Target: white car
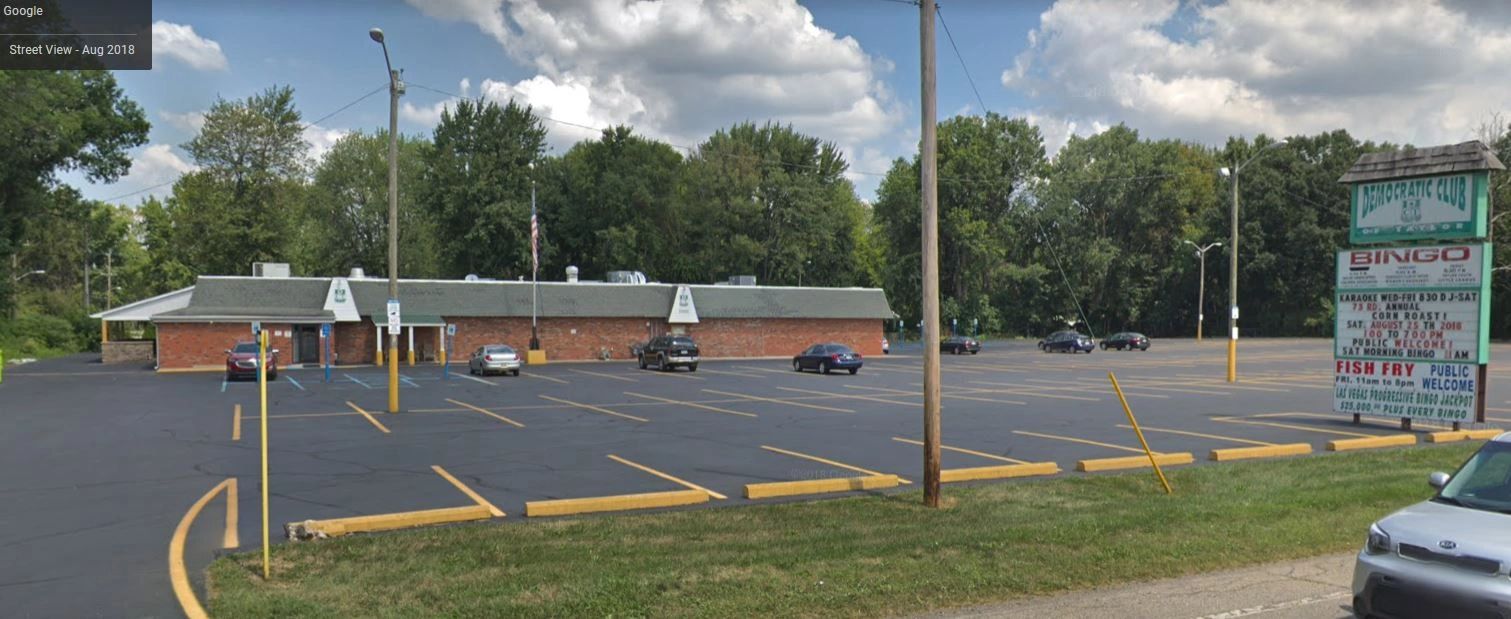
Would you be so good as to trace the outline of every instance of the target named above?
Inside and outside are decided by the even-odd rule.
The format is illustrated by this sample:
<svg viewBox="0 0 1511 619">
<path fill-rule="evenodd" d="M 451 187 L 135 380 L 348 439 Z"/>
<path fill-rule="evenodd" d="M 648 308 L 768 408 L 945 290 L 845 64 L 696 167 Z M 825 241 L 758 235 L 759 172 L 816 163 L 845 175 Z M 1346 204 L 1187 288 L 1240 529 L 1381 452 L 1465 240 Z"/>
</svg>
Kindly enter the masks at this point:
<svg viewBox="0 0 1511 619">
<path fill-rule="evenodd" d="M 485 375 L 489 373 L 505 373 L 518 376 L 521 368 L 521 360 L 516 350 L 506 345 L 487 345 L 480 347 L 474 352 L 469 360 L 469 373 L 476 375 Z"/>
<path fill-rule="evenodd" d="M 1353 581 L 1353 609 L 1356 617 L 1511 617 L 1511 432 L 1487 442 L 1452 476 L 1437 471 L 1429 476 L 1429 485 L 1439 490 L 1437 496 L 1387 516 L 1369 527 L 1365 548 L 1358 554 Z"/>
</svg>

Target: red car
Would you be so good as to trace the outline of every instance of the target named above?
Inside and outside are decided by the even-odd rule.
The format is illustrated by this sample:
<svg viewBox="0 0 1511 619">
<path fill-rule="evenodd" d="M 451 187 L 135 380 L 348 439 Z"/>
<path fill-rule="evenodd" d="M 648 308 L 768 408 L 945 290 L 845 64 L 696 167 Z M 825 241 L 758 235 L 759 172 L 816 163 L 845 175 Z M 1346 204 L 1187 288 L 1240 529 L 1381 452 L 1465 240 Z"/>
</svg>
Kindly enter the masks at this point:
<svg viewBox="0 0 1511 619">
<path fill-rule="evenodd" d="M 254 342 L 239 342 L 231 349 L 226 350 L 226 380 L 234 380 L 238 378 L 257 379 L 258 345 Z M 267 380 L 276 380 L 278 365 L 278 349 L 269 349 L 267 356 Z"/>
</svg>

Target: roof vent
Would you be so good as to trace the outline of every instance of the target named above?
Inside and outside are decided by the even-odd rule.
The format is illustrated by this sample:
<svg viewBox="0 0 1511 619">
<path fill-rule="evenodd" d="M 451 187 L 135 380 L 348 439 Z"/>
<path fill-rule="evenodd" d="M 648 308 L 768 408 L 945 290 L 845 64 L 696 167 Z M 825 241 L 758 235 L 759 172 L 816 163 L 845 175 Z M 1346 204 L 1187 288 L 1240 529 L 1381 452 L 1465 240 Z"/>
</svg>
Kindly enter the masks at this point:
<svg viewBox="0 0 1511 619">
<path fill-rule="evenodd" d="M 349 278 L 352 279 L 365 279 L 365 274 L 363 268 L 359 267 L 354 267 L 350 269 Z"/>
<path fill-rule="evenodd" d="M 575 266 L 568 266 L 566 269 L 566 281 L 569 283 L 578 283 L 579 277 L 579 269 Z"/>
<path fill-rule="evenodd" d="M 468 274 L 464 277 L 464 281 L 473 282 L 479 281 L 480 277 L 476 274 Z"/>
<path fill-rule="evenodd" d="M 254 262 L 252 265 L 252 273 L 253 277 L 279 278 L 286 278 L 290 277 L 290 268 L 288 263 L 262 262 Z"/>
</svg>

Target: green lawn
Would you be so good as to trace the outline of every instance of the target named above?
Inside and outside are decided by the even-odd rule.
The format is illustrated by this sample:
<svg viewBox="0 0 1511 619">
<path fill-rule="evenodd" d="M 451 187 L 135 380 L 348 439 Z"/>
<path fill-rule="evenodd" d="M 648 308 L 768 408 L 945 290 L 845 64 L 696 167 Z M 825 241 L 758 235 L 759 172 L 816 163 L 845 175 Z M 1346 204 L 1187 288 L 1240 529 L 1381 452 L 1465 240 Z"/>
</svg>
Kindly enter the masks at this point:
<svg viewBox="0 0 1511 619">
<path fill-rule="evenodd" d="M 944 488 L 949 508 L 936 511 L 919 506 L 919 492 L 800 503 L 587 518 L 459 526 L 277 546 L 273 554 L 274 579 L 267 585 L 260 579 L 260 552 L 224 557 L 209 567 L 209 610 L 216 617 L 455 616 L 527 617 L 650 616 L 860 616 L 893 615 L 1336 552 L 1361 546 L 1369 522 L 1430 494 L 1425 475 L 1433 470 L 1454 470 L 1478 445 L 1419 447 L 1167 470 L 1176 495 L 1162 495 L 1152 473 L 1088 476 Z"/>
</svg>

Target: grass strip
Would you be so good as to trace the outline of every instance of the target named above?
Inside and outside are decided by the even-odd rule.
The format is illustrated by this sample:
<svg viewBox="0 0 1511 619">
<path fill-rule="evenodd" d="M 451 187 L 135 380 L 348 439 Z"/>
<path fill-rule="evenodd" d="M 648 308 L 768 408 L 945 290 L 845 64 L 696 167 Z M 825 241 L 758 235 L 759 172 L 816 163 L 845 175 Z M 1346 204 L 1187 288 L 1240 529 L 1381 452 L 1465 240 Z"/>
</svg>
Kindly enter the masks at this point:
<svg viewBox="0 0 1511 619">
<path fill-rule="evenodd" d="M 946 509 L 922 508 L 917 491 L 820 501 L 504 524 L 463 525 L 279 546 L 273 550 L 274 580 L 263 583 L 257 554 L 223 556 L 209 567 L 208 607 L 215 617 L 600 616 L 863 616 L 894 615 L 1221 569 L 1340 551 L 1360 546 L 1369 522 L 1430 495 L 1426 474 L 1456 468 L 1478 445 L 1455 444 L 1194 467 L 1167 472 L 1177 493 L 1165 497 L 1149 472 L 1087 476 L 945 488 Z"/>
</svg>

